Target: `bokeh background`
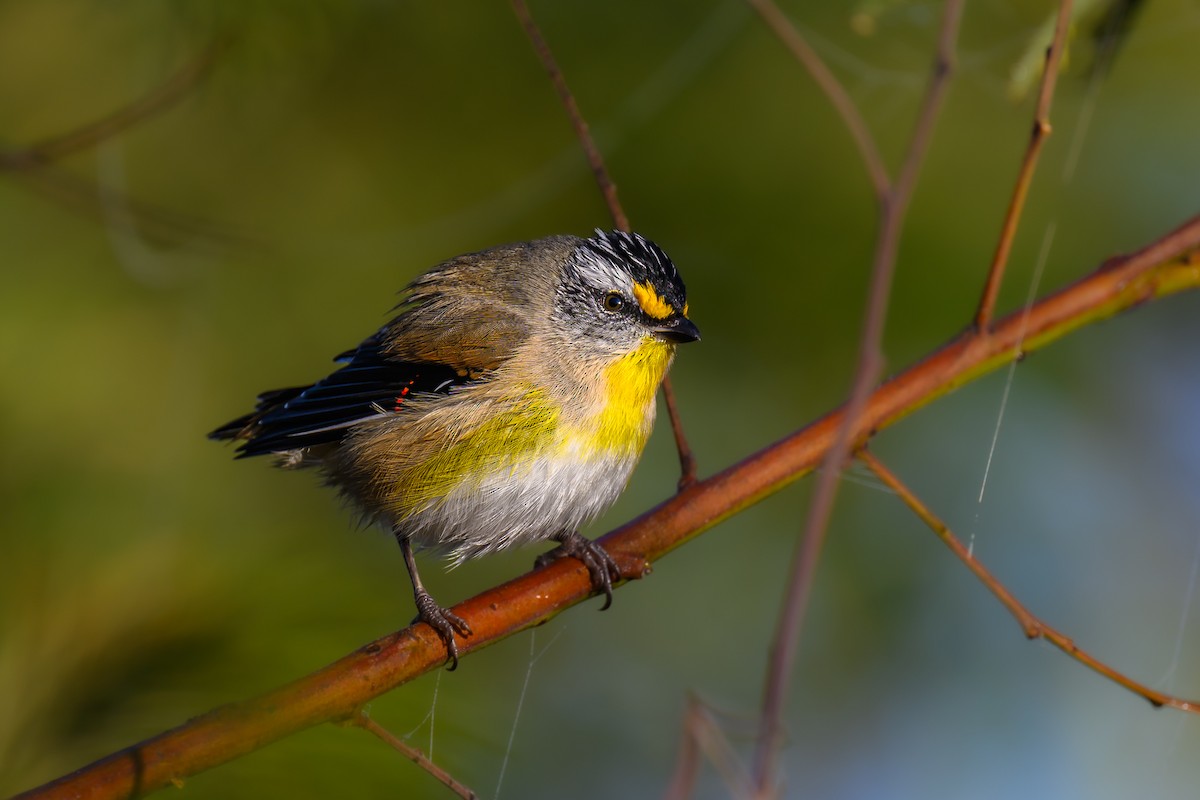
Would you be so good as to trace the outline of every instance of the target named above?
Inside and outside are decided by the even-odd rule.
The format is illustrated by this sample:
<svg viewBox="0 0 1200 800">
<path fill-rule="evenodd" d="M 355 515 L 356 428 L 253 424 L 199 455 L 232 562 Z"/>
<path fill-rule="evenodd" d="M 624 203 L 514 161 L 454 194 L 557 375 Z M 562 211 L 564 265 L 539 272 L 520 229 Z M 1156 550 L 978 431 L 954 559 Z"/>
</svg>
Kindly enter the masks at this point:
<svg viewBox="0 0 1200 800">
<path fill-rule="evenodd" d="M 218 705 L 278 686 L 402 625 L 414 613 L 401 559 L 389 537 L 360 529 L 314 477 L 238 461 L 203 434 L 248 408 L 258 390 L 317 378 L 383 320 L 405 281 L 445 257 L 507 241 L 608 225 L 608 217 L 556 99 L 506 3 L 6 1 L 0 4 L 0 137 L 8 153 L 102 117 L 161 84 L 217 37 L 227 42 L 207 77 L 162 114 L 46 169 L 0 172 L 0 795 L 31 787 Z M 535 2 L 533 9 L 602 145 L 635 228 L 657 239 L 681 266 L 705 341 L 682 352 L 673 375 L 703 473 L 730 464 L 836 405 L 849 386 L 875 219 L 868 183 L 850 141 L 822 96 L 756 18 L 736 0 L 694 2 Z M 1005 612 L 895 499 L 857 472 L 843 485 L 793 683 L 782 764 L 790 798 L 1193 798 L 1200 775 L 1200 719 L 1153 708 L 1043 645 L 1027 643 Z M 1185 295 L 1075 334 L 1016 369 L 982 502 L 979 494 L 1006 382 L 998 373 L 937 402 L 878 438 L 877 450 L 1032 608 L 1113 665 L 1170 692 L 1200 696 L 1198 444 L 1200 298 Z M 811 489 L 806 481 L 726 522 L 661 562 L 650 579 L 623 588 L 604 615 L 595 601 L 373 702 L 370 713 L 487 797 L 656 797 L 668 785 L 689 694 L 710 702 L 735 748 L 748 753 L 779 592 Z M 1154 0 L 1144 5 L 1106 77 L 1081 26 L 1059 87 L 1050 139 L 1016 246 L 1001 306 L 1023 303 L 1048 231 L 1054 232 L 1040 288 L 1048 291 L 1161 234 L 1200 209 L 1199 5 L 1193 0 Z M 973 310 L 1031 121 L 1031 97 L 1016 101 L 1010 76 L 1055 4 L 980 0 L 968 4 L 956 77 L 905 230 L 885 350 L 896 370 L 961 330 Z M 876 3 L 871 31 L 861 3 L 785 3 L 851 92 L 893 165 L 902 151 L 930 62 L 940 3 Z M 322 726 L 184 782 L 195 798 L 447 796 L 430 778 L 362 731 Z M 677 470 L 669 434 L 661 425 L 627 494 L 592 534 L 624 521 L 670 494 Z M 425 574 L 436 597 L 454 602 L 528 568 L 535 549 Z M 697 797 L 728 796 L 714 769 L 704 768 Z"/>
</svg>

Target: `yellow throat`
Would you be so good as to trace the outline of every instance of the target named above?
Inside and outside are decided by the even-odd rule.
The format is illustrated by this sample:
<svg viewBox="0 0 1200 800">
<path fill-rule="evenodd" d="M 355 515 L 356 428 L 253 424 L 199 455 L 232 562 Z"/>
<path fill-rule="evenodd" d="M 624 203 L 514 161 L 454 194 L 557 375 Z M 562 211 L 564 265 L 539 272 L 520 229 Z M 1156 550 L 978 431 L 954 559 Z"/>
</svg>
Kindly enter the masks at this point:
<svg viewBox="0 0 1200 800">
<path fill-rule="evenodd" d="M 636 456 L 643 448 L 653 425 L 656 393 L 674 355 L 674 346 L 648 336 L 638 348 L 611 364 L 603 371 L 607 403 L 596 419 L 589 445 L 602 452 Z"/>
</svg>

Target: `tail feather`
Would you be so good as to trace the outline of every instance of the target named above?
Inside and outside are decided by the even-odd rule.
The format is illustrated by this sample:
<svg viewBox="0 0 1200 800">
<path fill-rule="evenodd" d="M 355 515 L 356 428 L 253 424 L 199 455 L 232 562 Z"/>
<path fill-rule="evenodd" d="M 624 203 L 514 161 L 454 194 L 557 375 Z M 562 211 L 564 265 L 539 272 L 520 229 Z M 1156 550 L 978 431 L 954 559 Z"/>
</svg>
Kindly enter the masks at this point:
<svg viewBox="0 0 1200 800">
<path fill-rule="evenodd" d="M 208 434 L 208 439 L 223 440 L 250 439 L 253 434 L 253 426 L 264 416 L 274 410 L 281 407 L 311 388 L 311 386 L 301 386 L 265 391 L 257 396 L 255 411 L 244 415 L 224 424 Z"/>
<path fill-rule="evenodd" d="M 274 390 L 260 394 L 254 411 L 229 422 L 210 433 L 209 438 L 220 440 L 243 440 L 237 452 L 239 458 L 271 453 L 285 453 L 341 441 L 353 425 L 385 414 L 399 412 L 413 395 L 448 394 L 451 388 L 465 383 L 470 379 L 444 364 L 394 361 L 383 354 L 377 341 L 370 339 L 354 351 L 348 363 L 341 357 L 344 366 L 325 378 L 311 385 Z"/>
</svg>

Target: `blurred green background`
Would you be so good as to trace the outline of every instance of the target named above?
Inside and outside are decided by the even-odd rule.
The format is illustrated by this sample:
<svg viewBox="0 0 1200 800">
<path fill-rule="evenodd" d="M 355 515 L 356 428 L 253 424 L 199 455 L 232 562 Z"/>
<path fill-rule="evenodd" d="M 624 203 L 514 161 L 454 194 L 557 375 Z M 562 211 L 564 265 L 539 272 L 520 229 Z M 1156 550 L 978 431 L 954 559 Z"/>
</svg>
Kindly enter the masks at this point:
<svg viewBox="0 0 1200 800">
<path fill-rule="evenodd" d="M 248 409 L 257 391 L 321 377 L 331 357 L 378 327 L 408 278 L 448 256 L 500 243 L 610 224 L 559 104 L 506 3 L 5 1 L 0 4 L 0 137 L 9 152 L 101 117 L 159 85 L 218 36 L 231 37 L 209 76 L 167 111 L 45 171 L 0 173 L 0 795 L 30 787 L 216 706 L 284 684 L 405 623 L 414 613 L 401 559 L 390 537 L 360 529 L 313 475 L 284 473 L 203 439 L 207 430 Z M 875 218 L 867 180 L 847 135 L 811 82 L 751 13 L 736 1 L 636 3 L 535 2 L 533 9 L 604 149 L 634 227 L 659 241 L 682 269 L 705 341 L 682 352 L 673 375 L 703 473 L 720 469 L 838 404 L 851 373 Z M 793 682 L 783 763 L 787 796 L 832 798 L 1193 797 L 1200 774 L 1200 720 L 1151 707 L 1042 645 L 1027 643 L 1012 620 L 900 504 L 866 476 L 853 473 L 842 490 Z M 1016 372 L 982 503 L 978 499 L 1006 379 L 996 374 L 941 401 L 879 437 L 877 450 L 1032 608 L 1113 665 L 1170 692 L 1200 696 L 1198 450 L 1200 297 L 1183 296 L 1084 331 L 1024 362 Z M 372 716 L 421 747 L 484 797 L 656 797 L 672 774 L 688 692 L 713 703 L 735 747 L 748 753 L 779 591 L 811 488 L 807 481 L 728 521 L 662 562 L 648 580 L 623 588 L 603 615 L 596 601 L 373 702 Z M 1001 306 L 1024 302 L 1047 229 L 1055 232 L 1041 287 L 1053 289 L 1164 232 L 1200 209 L 1199 5 L 1193 0 L 1148 1 L 1106 80 L 1096 80 L 1087 32 L 1074 43 L 1053 113 L 1054 128 L 1016 246 Z M 1055 4 L 981 0 L 967 4 L 957 75 L 905 230 L 885 348 L 898 369 L 962 329 L 973 310 L 1031 121 L 1031 100 L 1010 100 L 1008 77 Z M 892 164 L 902 152 L 931 57 L 941 4 L 889 3 L 869 35 L 851 25 L 860 3 L 785 4 L 853 94 Z M 445 796 L 429 777 L 361 731 L 323 726 L 186 781 L 190 798 Z M 627 494 L 591 534 L 622 522 L 670 494 L 677 472 L 669 434 L 661 424 Z M 525 549 L 445 572 L 425 562 L 434 596 L 454 602 L 527 569 L 537 552 Z M 109 190 L 97 201 L 58 189 L 60 176 Z M 697 797 L 727 797 L 714 770 L 704 768 Z"/>
</svg>

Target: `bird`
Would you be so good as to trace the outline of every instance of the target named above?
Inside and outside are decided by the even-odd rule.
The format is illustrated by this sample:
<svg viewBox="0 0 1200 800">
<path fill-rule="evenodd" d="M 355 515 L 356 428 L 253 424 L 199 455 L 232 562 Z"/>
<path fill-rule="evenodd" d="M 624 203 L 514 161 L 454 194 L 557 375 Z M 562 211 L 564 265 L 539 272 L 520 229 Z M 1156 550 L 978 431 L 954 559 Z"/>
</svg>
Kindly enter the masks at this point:
<svg viewBox="0 0 1200 800">
<path fill-rule="evenodd" d="M 513 243 L 450 258 L 410 281 L 391 320 L 356 347 L 335 357 L 336 371 L 311 384 L 262 392 L 254 410 L 211 431 L 209 439 L 240 441 L 237 458 L 271 454 L 284 469 L 314 468 L 359 512 L 364 523 L 382 526 L 398 541 L 411 582 L 418 620 L 430 625 L 444 644 L 451 671 L 459 664 L 456 639 L 472 635 L 469 623 L 434 601 L 421 579 L 413 551 L 430 549 L 454 565 L 517 545 L 548 540 L 558 545 L 537 560 L 538 566 L 569 555 L 582 561 L 608 609 L 619 567 L 603 547 L 578 531 L 617 501 L 638 462 L 656 419 L 656 395 L 680 344 L 700 340 L 700 331 L 689 317 L 685 285 L 673 262 L 656 243 L 636 233 L 596 229 L 591 238 L 563 235 Z"/>
</svg>

